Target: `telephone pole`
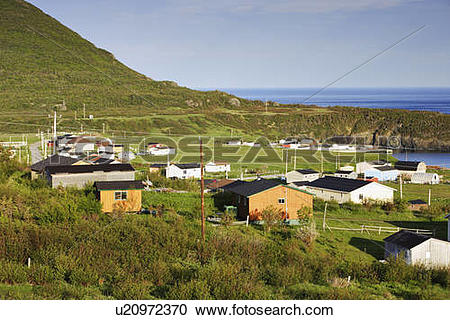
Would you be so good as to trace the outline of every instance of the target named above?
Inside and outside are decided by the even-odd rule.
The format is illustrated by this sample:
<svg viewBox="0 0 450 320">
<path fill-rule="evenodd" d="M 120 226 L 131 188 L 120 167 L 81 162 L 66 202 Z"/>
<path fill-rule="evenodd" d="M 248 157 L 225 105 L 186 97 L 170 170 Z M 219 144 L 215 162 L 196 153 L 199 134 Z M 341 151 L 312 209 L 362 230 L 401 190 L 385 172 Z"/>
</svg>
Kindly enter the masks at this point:
<svg viewBox="0 0 450 320">
<path fill-rule="evenodd" d="M 56 148 L 57 132 L 57 123 L 56 118 L 57 120 L 57 113 L 55 108 L 54 114 L 53 131 L 54 131 L 53 140 L 53 154 L 56 154 Z"/>
<path fill-rule="evenodd" d="M 204 203 L 204 182 L 203 163 L 203 154 L 202 141 L 201 137 L 199 137 L 200 147 L 200 159 L 201 179 L 201 232 L 202 240 L 204 243 L 205 239 L 205 222 Z"/>
</svg>

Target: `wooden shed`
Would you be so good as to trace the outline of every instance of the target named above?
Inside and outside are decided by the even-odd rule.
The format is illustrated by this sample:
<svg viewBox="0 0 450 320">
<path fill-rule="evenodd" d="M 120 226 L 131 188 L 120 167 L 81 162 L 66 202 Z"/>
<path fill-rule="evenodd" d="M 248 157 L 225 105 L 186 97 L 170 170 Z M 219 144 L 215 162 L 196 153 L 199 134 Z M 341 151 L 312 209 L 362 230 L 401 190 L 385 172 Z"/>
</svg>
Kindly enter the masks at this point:
<svg viewBox="0 0 450 320">
<path fill-rule="evenodd" d="M 94 185 L 97 195 L 97 199 L 102 203 L 102 211 L 107 213 L 116 211 L 133 212 L 137 212 L 141 211 L 142 205 L 142 191 L 144 188 L 142 181 L 136 181 L 106 181 L 96 182 Z"/>
</svg>

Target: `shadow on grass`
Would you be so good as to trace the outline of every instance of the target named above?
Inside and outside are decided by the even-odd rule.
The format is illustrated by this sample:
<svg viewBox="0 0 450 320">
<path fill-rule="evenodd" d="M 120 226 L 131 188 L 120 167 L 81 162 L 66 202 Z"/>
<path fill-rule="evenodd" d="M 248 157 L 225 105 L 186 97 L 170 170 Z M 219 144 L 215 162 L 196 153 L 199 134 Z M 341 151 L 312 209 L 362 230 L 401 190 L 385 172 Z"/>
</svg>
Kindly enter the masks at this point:
<svg viewBox="0 0 450 320">
<path fill-rule="evenodd" d="M 384 242 L 382 241 L 373 240 L 365 238 L 356 237 L 352 237 L 349 242 L 349 244 L 366 253 L 371 255 L 378 260 L 383 259 L 384 257 Z"/>
<path fill-rule="evenodd" d="M 443 240 L 447 240 L 447 221 L 431 221 L 433 222 L 427 221 L 385 221 L 388 223 L 401 228 L 429 230 L 434 232 L 434 237 Z"/>
</svg>

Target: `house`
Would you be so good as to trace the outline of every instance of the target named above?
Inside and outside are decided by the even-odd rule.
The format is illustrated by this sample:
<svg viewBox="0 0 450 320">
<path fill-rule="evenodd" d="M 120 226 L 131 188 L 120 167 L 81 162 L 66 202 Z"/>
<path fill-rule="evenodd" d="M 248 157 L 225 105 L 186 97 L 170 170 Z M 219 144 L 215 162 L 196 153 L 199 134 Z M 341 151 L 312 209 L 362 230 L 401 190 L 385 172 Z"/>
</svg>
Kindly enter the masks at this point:
<svg viewBox="0 0 450 320">
<path fill-rule="evenodd" d="M 366 170 L 370 169 L 384 166 L 389 165 L 389 163 L 383 160 L 375 160 L 377 161 L 365 162 L 360 162 L 356 164 L 356 173 L 359 174 L 363 174 Z"/>
<path fill-rule="evenodd" d="M 330 176 L 325 176 L 325 177 L 315 180 L 306 184 L 303 188 L 321 199 L 328 201 L 336 201 L 339 203 L 351 202 L 356 203 L 362 203 L 369 200 L 370 201 L 393 202 L 394 194 L 395 189 L 372 181 L 368 181 L 353 179 L 342 178 Z"/>
<path fill-rule="evenodd" d="M 447 219 L 448 219 L 447 232 L 448 230 L 447 235 L 447 240 L 450 241 L 450 214 L 449 214 L 444 217 Z"/>
<path fill-rule="evenodd" d="M 418 172 L 416 172 L 411 175 L 411 183 L 422 184 L 439 184 L 440 180 L 438 174 L 434 173 Z"/>
<path fill-rule="evenodd" d="M 356 172 L 352 171 L 349 171 L 339 170 L 335 172 L 334 175 L 336 177 L 351 179 L 356 179 L 358 178 L 358 174 Z"/>
<path fill-rule="evenodd" d="M 46 167 L 49 166 L 70 165 L 77 163 L 81 159 L 71 157 L 61 156 L 56 154 L 50 156 L 43 160 L 37 162 L 31 165 L 31 178 L 35 180 L 38 176 L 43 174 Z"/>
<path fill-rule="evenodd" d="M 364 171 L 364 174 L 365 178 L 377 178 L 379 182 L 380 181 L 396 181 L 399 175 L 399 171 L 393 167 L 388 165 L 384 165 L 384 166 L 377 167 L 373 167 Z"/>
<path fill-rule="evenodd" d="M 121 180 L 119 181 L 135 180 L 135 169 L 129 164 L 99 164 L 97 165 L 69 165 L 47 166 L 45 169 L 45 175 L 50 185 L 54 188 L 61 186 L 62 187 L 84 187 L 86 184 L 99 181 L 114 181 Z"/>
<path fill-rule="evenodd" d="M 293 182 L 306 181 L 312 181 L 317 179 L 320 177 L 320 173 L 314 170 L 310 169 L 298 169 L 300 170 L 295 170 L 291 171 L 286 174 L 286 181 L 288 184 Z"/>
<path fill-rule="evenodd" d="M 150 164 L 149 169 L 150 172 L 152 173 L 156 172 L 160 172 L 161 171 L 167 167 L 167 164 L 161 163 L 152 163 L 154 164 Z"/>
<path fill-rule="evenodd" d="M 402 230 L 384 239 L 385 245 L 385 258 L 392 256 L 396 258 L 399 257 L 403 257 L 407 264 L 420 264 L 431 267 L 450 267 L 450 242 L 437 239 L 428 236 L 405 230 Z"/>
<path fill-rule="evenodd" d="M 205 172 L 212 173 L 225 172 L 229 172 L 231 169 L 230 164 L 226 162 L 210 162 L 205 165 Z"/>
<path fill-rule="evenodd" d="M 423 207 L 424 209 L 428 208 L 428 204 L 424 201 L 420 199 L 414 199 L 416 200 L 412 200 L 408 201 L 408 209 L 412 211 L 420 211 Z"/>
<path fill-rule="evenodd" d="M 411 178 L 413 173 L 420 172 L 426 172 L 426 165 L 424 162 L 418 161 L 397 161 L 394 166 L 399 172 L 400 174 L 405 176 L 406 177 Z"/>
<path fill-rule="evenodd" d="M 194 163 L 187 163 L 185 164 L 173 164 L 169 165 L 166 169 L 166 177 L 169 178 L 187 179 L 189 178 L 200 179 L 201 177 L 201 171 L 200 164 Z"/>
<path fill-rule="evenodd" d="M 99 181 L 94 183 L 94 187 L 96 191 L 97 199 L 102 203 L 102 211 L 107 213 L 116 211 L 117 210 L 121 210 L 125 212 L 137 212 L 141 211 L 142 205 L 142 191 L 144 188 L 142 181 L 126 180 L 124 181 Z"/>
<path fill-rule="evenodd" d="M 312 208 L 313 202 L 313 195 L 305 191 L 282 184 L 278 181 L 261 179 L 250 182 L 241 182 L 230 184 L 224 189 L 234 195 L 234 201 L 237 208 L 237 217 L 240 219 L 246 219 L 248 215 L 250 221 L 261 220 L 261 215 L 265 208 L 272 206 L 280 210 L 283 218 L 287 220 L 292 219 L 298 219 L 297 211 L 305 207 Z"/>
</svg>

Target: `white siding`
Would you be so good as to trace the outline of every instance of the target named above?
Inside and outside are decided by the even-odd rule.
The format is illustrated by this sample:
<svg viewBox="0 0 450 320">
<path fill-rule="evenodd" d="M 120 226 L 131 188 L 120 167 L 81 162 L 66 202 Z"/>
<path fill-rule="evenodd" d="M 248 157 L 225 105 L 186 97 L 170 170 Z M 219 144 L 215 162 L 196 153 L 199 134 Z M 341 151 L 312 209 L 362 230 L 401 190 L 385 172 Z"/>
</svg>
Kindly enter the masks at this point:
<svg viewBox="0 0 450 320">
<path fill-rule="evenodd" d="M 305 189 L 319 198 L 324 200 L 327 201 L 336 201 L 339 203 L 343 203 L 351 201 L 351 198 L 350 193 L 323 189 L 306 186 Z"/>
<path fill-rule="evenodd" d="M 424 242 L 411 249 L 411 264 L 423 264 L 427 266 L 438 267 L 446 267 L 450 266 L 450 242 L 440 240 L 432 238 Z"/>
<path fill-rule="evenodd" d="M 319 173 L 303 174 L 295 170 L 288 172 L 286 176 L 287 183 L 295 182 L 308 181 L 313 181 L 319 179 L 320 174 Z"/>
<path fill-rule="evenodd" d="M 201 170 L 200 168 L 196 168 L 182 169 L 178 167 L 175 165 L 170 165 L 166 170 L 166 177 L 169 178 L 173 178 L 184 179 L 193 178 L 200 179 L 201 177 Z"/>
<path fill-rule="evenodd" d="M 394 196 L 394 189 L 387 187 L 375 182 L 369 184 L 362 187 L 351 192 L 351 201 L 355 203 L 361 203 L 365 200 L 371 200 L 385 202 L 393 202 Z M 361 196 L 362 194 L 362 200 L 360 196 Z"/>
</svg>

